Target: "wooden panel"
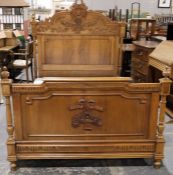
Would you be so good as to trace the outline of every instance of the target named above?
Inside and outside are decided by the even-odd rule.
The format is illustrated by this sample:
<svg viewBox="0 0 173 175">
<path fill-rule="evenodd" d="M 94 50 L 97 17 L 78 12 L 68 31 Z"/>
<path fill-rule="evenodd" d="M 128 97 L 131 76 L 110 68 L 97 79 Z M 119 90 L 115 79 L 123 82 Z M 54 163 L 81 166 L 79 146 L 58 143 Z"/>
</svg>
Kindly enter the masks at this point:
<svg viewBox="0 0 173 175">
<path fill-rule="evenodd" d="M 144 136 L 146 131 L 148 120 L 144 114 L 150 112 L 146 109 L 146 105 L 142 103 L 138 96 L 135 100 L 135 97 L 123 98 L 125 97 L 110 95 L 112 96 L 85 96 L 87 97 L 79 96 L 59 96 L 51 97 L 47 99 L 47 97 L 41 97 L 37 100 L 33 100 L 32 105 L 26 105 L 23 109 L 26 114 L 26 118 L 22 121 L 27 123 L 27 127 L 24 127 L 24 133 L 27 132 L 27 136 L 30 137 L 39 136 L 45 138 L 44 135 L 50 135 L 61 136 L 68 135 L 79 134 L 83 136 L 83 134 L 97 134 L 101 135 L 108 134 L 113 134 L 121 136 Z M 74 105 L 81 99 L 92 100 L 96 101 L 96 104 L 104 108 L 102 112 L 92 112 L 93 116 L 97 116 L 101 121 L 102 125 L 92 127 L 92 125 L 87 127 L 82 125 L 78 128 L 72 127 L 72 123 L 73 117 L 81 112 L 80 110 L 73 111 L 69 110 L 70 106 Z M 131 110 L 124 110 L 124 106 L 128 106 Z M 115 109 L 115 112 L 114 112 L 110 109 Z M 136 111 L 136 106 L 139 108 Z M 117 120 L 119 122 L 113 122 Z M 56 103 L 56 108 L 54 107 Z M 42 127 L 37 127 L 40 125 Z M 91 126 L 91 130 L 89 129 Z"/>
<path fill-rule="evenodd" d="M 47 36 L 37 38 L 41 44 L 38 49 L 39 57 L 38 62 L 39 66 L 38 68 L 39 72 L 39 76 L 48 76 L 46 75 L 55 76 L 113 76 L 117 75 L 120 68 L 121 61 L 118 59 L 119 57 L 118 41 L 116 37 L 94 36 L 63 36 L 65 37 L 58 36 L 54 36 L 45 35 Z"/>
<path fill-rule="evenodd" d="M 147 124 L 152 120 L 156 121 L 156 107 L 154 111 L 150 107 L 157 103 L 150 102 L 152 98 L 160 97 L 157 93 L 155 97 L 150 91 L 153 90 L 157 92 L 159 89 L 156 85 L 145 87 L 149 88 L 147 94 L 144 93 L 143 87 L 137 84 L 138 88 L 133 87 L 128 87 L 128 82 L 114 82 L 117 78 L 102 82 L 98 81 L 97 84 L 92 77 L 93 82 L 71 82 L 73 78 L 67 80 L 67 77 L 65 82 L 57 82 L 33 86 L 29 94 L 26 89 L 30 90 L 29 86 L 21 85 L 12 87 L 16 95 L 18 87 L 23 94 L 20 94 L 21 102 L 18 102 L 22 107 L 13 113 L 18 116 L 16 126 L 18 129 L 22 126 L 23 139 L 28 140 L 74 140 L 79 139 L 86 140 L 102 139 L 107 140 L 114 139 L 135 139 L 139 138 L 144 139 L 148 138 L 148 133 L 151 128 L 156 127 L 156 124 L 151 126 Z M 21 138 L 21 132 L 16 132 L 16 138 Z M 18 95 L 13 96 L 14 100 L 19 100 Z M 156 137 L 153 132 L 149 137 Z M 155 115 L 150 116 L 151 110 Z M 88 114 L 91 118 L 85 118 Z M 40 91 L 39 95 L 37 91 Z M 82 120 L 81 117 L 85 117 Z"/>
<path fill-rule="evenodd" d="M 39 37 L 38 40 L 41 44 L 38 48 L 38 57 L 39 55 L 38 64 L 39 76 L 114 76 L 118 75 L 118 72 L 121 66 L 120 52 L 118 44 L 118 37 L 96 36 L 54 36 L 46 35 L 43 37 Z"/>
<path fill-rule="evenodd" d="M 50 64 L 71 65 L 108 65 L 113 64 L 113 60 L 112 56 L 114 55 L 112 52 L 111 48 L 116 46 L 114 45 L 113 44 L 113 37 L 112 39 L 107 37 L 73 37 L 69 38 L 68 36 L 64 37 L 49 37 L 49 39 L 45 39 L 45 43 L 44 58 L 44 63 L 46 64 Z"/>
</svg>

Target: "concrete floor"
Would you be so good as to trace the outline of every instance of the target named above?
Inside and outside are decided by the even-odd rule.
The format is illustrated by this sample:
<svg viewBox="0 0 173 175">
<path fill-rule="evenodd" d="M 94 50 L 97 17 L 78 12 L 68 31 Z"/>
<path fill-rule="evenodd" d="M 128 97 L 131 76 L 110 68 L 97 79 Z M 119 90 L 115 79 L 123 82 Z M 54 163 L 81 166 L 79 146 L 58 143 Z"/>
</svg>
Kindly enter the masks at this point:
<svg viewBox="0 0 173 175">
<path fill-rule="evenodd" d="M 152 162 L 146 163 L 143 159 L 139 159 L 111 160 L 90 160 L 76 161 L 78 160 L 68 161 L 63 160 L 61 161 L 48 161 L 44 160 L 40 161 L 22 161 L 18 162 L 18 168 L 16 172 L 10 172 L 10 168 L 9 163 L 6 159 L 7 156 L 6 145 L 7 134 L 6 129 L 5 106 L 6 105 L 2 104 L 0 106 L 0 175 L 173 175 L 173 124 L 166 124 L 165 133 L 166 142 L 165 149 L 165 157 L 163 162 L 163 166 L 158 170 L 154 169 L 150 164 Z M 166 118 L 168 121 L 169 119 L 167 116 Z"/>
</svg>

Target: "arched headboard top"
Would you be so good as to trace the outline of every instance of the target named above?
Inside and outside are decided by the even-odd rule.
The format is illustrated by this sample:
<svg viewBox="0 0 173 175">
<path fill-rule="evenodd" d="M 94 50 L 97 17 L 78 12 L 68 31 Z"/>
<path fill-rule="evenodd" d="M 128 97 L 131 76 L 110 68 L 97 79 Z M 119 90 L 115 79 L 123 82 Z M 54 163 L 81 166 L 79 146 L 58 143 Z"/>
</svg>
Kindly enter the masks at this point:
<svg viewBox="0 0 173 175">
<path fill-rule="evenodd" d="M 50 34 L 71 35 L 77 34 L 84 35 L 123 35 L 125 34 L 121 32 L 121 27 L 124 28 L 125 24 L 121 22 L 117 22 L 110 20 L 110 19 L 99 12 L 88 10 L 87 6 L 82 2 L 81 4 L 75 3 L 72 5 L 70 10 L 57 12 L 51 17 L 46 19 L 45 21 L 35 21 L 33 18 L 32 25 L 32 29 L 33 35 L 44 34 Z"/>
</svg>

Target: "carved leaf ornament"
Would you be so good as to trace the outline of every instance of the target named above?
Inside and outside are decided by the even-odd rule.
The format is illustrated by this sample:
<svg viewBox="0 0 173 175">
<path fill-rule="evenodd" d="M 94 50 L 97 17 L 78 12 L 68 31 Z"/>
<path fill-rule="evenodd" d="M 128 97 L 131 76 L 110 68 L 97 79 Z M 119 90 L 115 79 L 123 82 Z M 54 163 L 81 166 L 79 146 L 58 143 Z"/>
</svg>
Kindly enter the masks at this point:
<svg viewBox="0 0 173 175">
<path fill-rule="evenodd" d="M 103 107 L 97 106 L 95 101 L 91 99 L 88 100 L 83 98 L 81 99 L 80 99 L 76 105 L 74 105 L 70 106 L 69 110 L 80 110 L 77 114 L 72 117 L 72 121 L 71 123 L 73 128 L 77 128 L 81 126 L 82 125 L 84 126 L 84 130 L 85 130 L 89 131 L 93 129 L 92 126 L 96 126 L 98 127 L 102 125 L 102 122 L 100 117 L 96 116 L 92 113 L 94 112 L 92 111 L 103 112 Z"/>
</svg>

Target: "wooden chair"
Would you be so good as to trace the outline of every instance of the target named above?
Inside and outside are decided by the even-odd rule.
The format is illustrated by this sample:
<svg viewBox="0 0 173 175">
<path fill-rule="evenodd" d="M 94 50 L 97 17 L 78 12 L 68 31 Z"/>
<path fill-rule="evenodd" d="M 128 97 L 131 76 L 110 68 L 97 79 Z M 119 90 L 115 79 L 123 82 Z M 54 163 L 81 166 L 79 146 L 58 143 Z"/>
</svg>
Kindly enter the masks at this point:
<svg viewBox="0 0 173 175">
<path fill-rule="evenodd" d="M 19 49 L 19 52 L 17 53 L 11 52 L 13 53 L 11 53 L 13 57 L 12 68 L 17 69 L 17 68 L 21 69 L 25 69 L 26 71 L 26 81 L 29 82 L 29 69 L 31 72 L 31 76 L 32 82 L 34 78 L 33 77 L 33 60 L 32 62 L 33 58 L 33 42 L 30 42 L 26 44 L 26 48 L 24 49 Z M 15 55 L 18 58 L 16 59 L 15 60 Z"/>
</svg>

